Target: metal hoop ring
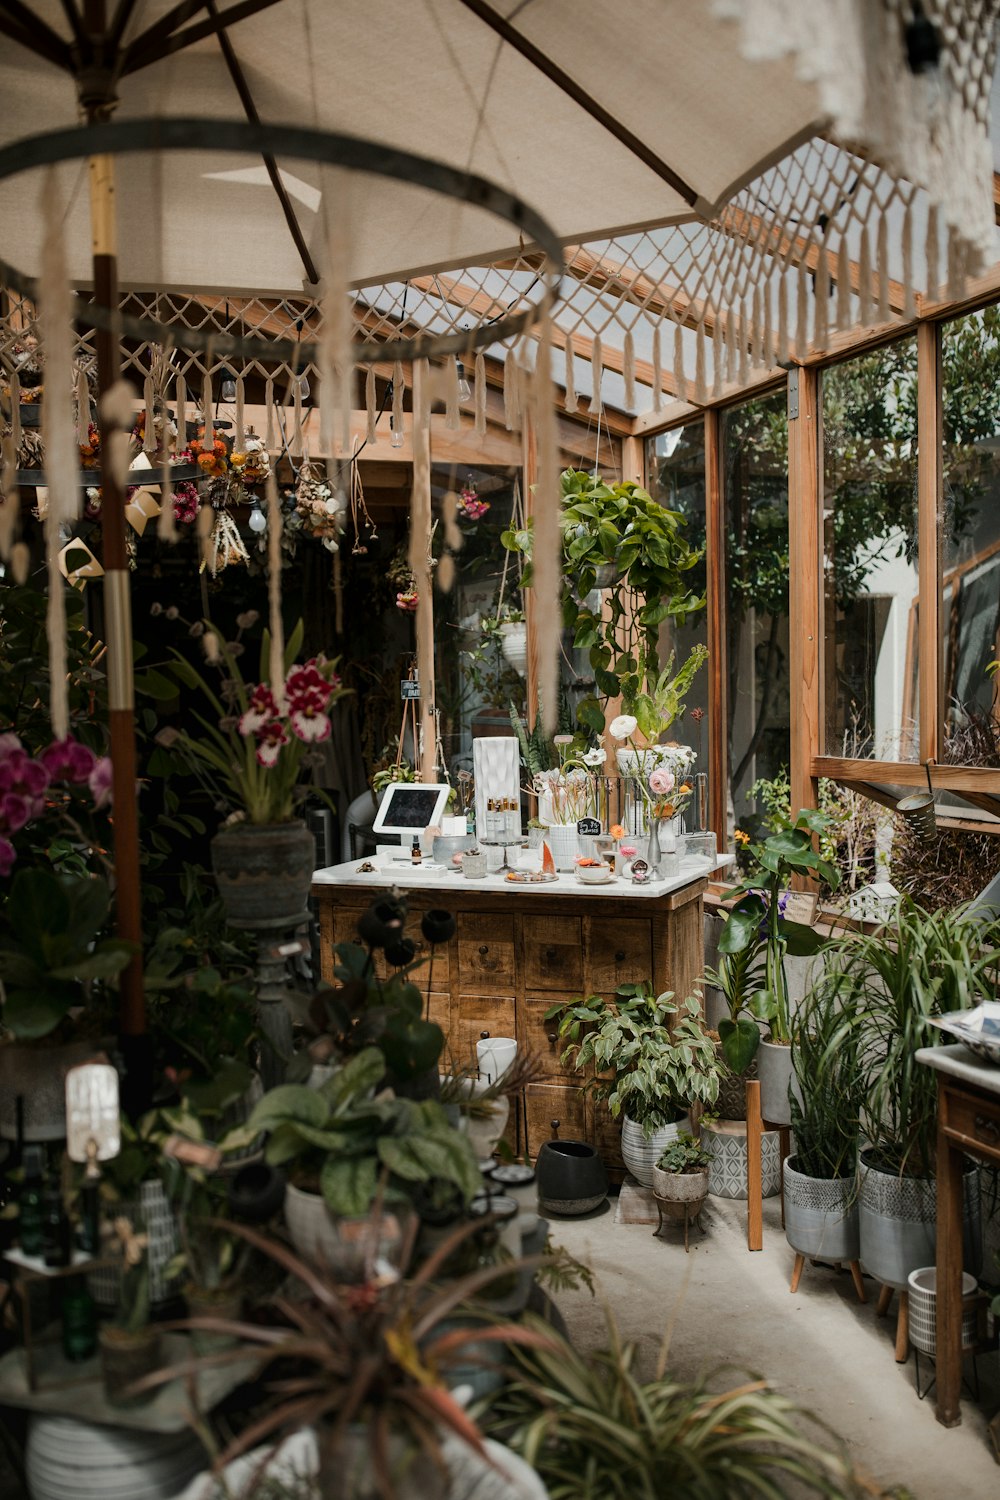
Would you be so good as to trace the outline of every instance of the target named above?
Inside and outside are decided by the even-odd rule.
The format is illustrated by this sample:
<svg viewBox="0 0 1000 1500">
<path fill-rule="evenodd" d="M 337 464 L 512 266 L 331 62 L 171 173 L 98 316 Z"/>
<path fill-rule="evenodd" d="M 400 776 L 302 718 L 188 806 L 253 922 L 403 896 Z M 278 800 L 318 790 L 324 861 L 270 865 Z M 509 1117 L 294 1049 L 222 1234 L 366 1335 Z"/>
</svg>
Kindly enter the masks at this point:
<svg viewBox="0 0 1000 1500">
<path fill-rule="evenodd" d="M 479 208 L 513 225 L 519 237 L 539 247 L 548 262 L 538 273 L 544 292 L 528 309 L 460 333 L 384 341 L 367 340 L 352 346 L 353 362 L 410 361 L 474 351 L 525 333 L 560 298 L 562 249 L 553 230 L 539 214 L 515 195 L 484 178 L 437 161 L 362 138 L 300 127 L 189 117 L 111 121 L 29 137 L 0 148 L 0 181 L 31 169 L 92 156 L 168 150 L 238 152 L 298 158 L 420 186 Z M 138 340 L 209 353 L 306 364 L 317 357 L 317 343 L 255 338 L 183 328 L 98 307 L 77 294 L 75 318 L 89 326 L 110 329 Z M 0 280 L 24 296 L 37 297 L 37 280 L 0 259 Z"/>
</svg>

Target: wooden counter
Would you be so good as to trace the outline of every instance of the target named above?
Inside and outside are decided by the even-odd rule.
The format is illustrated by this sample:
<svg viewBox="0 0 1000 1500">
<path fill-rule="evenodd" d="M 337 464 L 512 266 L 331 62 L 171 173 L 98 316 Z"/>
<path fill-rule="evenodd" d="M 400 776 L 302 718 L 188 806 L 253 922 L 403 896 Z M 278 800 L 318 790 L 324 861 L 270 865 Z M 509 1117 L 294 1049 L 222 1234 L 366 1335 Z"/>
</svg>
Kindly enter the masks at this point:
<svg viewBox="0 0 1000 1500">
<path fill-rule="evenodd" d="M 361 876 L 353 862 L 316 871 L 312 892 L 319 910 L 323 978 L 333 982 L 333 944 L 355 940 L 358 914 L 378 895 L 396 887 L 408 900 L 410 916 L 406 932 L 427 955 L 412 976 L 423 989 L 430 985 L 430 1016 L 444 1028 L 455 1064 L 475 1067 L 475 1045 L 483 1033 L 516 1037 L 521 1051 L 530 1050 L 542 1059 L 546 1077 L 526 1090 L 526 1137 L 517 1147 L 534 1157 L 542 1143 L 552 1137 L 555 1120 L 561 1137 L 590 1140 L 598 1147 L 613 1178 L 624 1174 L 619 1150 L 620 1122 L 581 1094 L 577 1075 L 560 1064 L 556 1022 L 543 1019 L 551 1005 L 596 993 L 608 997 L 619 984 L 651 980 L 657 994 L 670 989 L 681 998 L 691 993 L 703 970 L 703 895 L 712 871 L 703 863 L 690 865 L 676 878 L 643 888 L 617 881 L 604 886 L 583 886 L 571 874 L 546 885 L 511 885 L 496 875 L 472 882 L 441 867 L 397 865 Z M 420 933 L 420 914 L 435 906 L 455 913 L 458 931 L 450 943 L 429 953 Z M 380 973 L 387 973 L 383 955 L 376 956 Z"/>
</svg>

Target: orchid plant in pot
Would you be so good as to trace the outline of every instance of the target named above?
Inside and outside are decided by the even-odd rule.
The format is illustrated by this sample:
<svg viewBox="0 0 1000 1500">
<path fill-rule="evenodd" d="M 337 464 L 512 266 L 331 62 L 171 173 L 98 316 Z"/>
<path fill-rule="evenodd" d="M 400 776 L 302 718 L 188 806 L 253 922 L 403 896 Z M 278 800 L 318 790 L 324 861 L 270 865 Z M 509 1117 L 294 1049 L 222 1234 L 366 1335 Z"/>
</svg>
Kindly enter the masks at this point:
<svg viewBox="0 0 1000 1500">
<path fill-rule="evenodd" d="M 172 668 L 185 685 L 199 689 L 215 713 L 215 723 L 198 714 L 202 733 L 183 732 L 171 737 L 193 768 L 233 810 L 212 844 L 213 867 L 230 922 L 251 927 L 287 926 L 304 910 L 315 861 L 314 840 L 294 812 L 306 790 L 300 779 L 311 748 L 331 737 L 330 710 L 345 692 L 333 662 L 321 656 L 294 666 L 304 633 L 300 621 L 289 639 L 280 673 L 272 671 L 270 639 L 264 634 L 258 683 L 245 682 L 235 653 L 212 625 L 205 630 L 206 656 L 221 669 L 221 681 L 218 691 L 178 652 Z"/>
</svg>

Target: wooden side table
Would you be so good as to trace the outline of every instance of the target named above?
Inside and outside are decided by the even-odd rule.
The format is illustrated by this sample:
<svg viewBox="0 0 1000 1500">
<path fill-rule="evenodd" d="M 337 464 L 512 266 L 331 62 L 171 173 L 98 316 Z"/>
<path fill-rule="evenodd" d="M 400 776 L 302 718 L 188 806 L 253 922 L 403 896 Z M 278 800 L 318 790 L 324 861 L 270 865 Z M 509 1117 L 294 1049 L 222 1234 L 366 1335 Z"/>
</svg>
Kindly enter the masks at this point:
<svg viewBox="0 0 1000 1500">
<path fill-rule="evenodd" d="M 981 1060 L 960 1044 L 918 1050 L 915 1058 L 938 1072 L 936 1279 L 936 1359 L 937 1381 L 936 1416 L 943 1426 L 956 1426 L 961 1422 L 960 1403 L 962 1344 L 963 1194 L 963 1160 L 967 1154 L 988 1163 L 1000 1165 L 1000 1068 Z"/>
</svg>

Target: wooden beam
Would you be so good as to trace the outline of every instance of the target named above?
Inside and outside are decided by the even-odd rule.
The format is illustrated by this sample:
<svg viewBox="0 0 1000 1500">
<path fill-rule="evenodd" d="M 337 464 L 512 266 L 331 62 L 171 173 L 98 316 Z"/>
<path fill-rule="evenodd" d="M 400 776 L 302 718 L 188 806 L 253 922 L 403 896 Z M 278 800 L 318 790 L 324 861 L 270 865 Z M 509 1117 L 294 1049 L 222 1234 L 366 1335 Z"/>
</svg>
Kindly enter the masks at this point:
<svg viewBox="0 0 1000 1500">
<path fill-rule="evenodd" d="M 849 784 L 864 782 L 891 786 L 927 788 L 927 774 L 923 765 L 917 762 L 898 762 L 817 755 L 812 759 L 811 774 L 815 777 L 826 777 Z M 1000 797 L 1000 768 L 985 768 L 934 763 L 930 768 L 931 784 L 935 791 L 944 790 L 960 795 L 971 793 L 981 796 Z"/>
<path fill-rule="evenodd" d="M 943 502 L 942 450 L 943 426 L 941 394 L 940 331 L 936 323 L 922 323 L 917 328 L 918 556 L 918 581 L 919 603 L 918 630 L 919 735 L 921 761 L 939 759 L 943 740 L 944 708 L 942 701 L 943 666 L 940 621 L 941 597 L 940 537 Z"/>
<path fill-rule="evenodd" d="M 820 644 L 821 640 L 820 583 L 822 575 L 820 523 L 820 416 L 817 371 L 802 368 L 789 376 L 788 469 L 789 601 L 790 741 L 791 808 L 793 816 L 801 809 L 816 806 L 818 791 L 813 765 L 820 748 L 821 720 Z"/>
<path fill-rule="evenodd" d="M 702 406 L 692 402 L 676 400 L 666 404 L 658 411 L 650 411 L 637 416 L 632 423 L 633 436 L 650 436 L 678 425 L 690 417 L 711 409 L 720 409 L 752 396 L 762 396 L 785 386 L 787 371 L 760 369 L 755 372 L 744 386 L 734 382 L 724 384 L 720 396 L 711 398 Z"/>
<path fill-rule="evenodd" d="M 721 447 L 721 424 L 719 412 L 713 408 L 704 413 L 706 554 L 707 587 L 708 709 L 709 820 L 721 853 L 729 849 L 728 807 L 729 791 L 727 649 L 727 619 L 725 573 L 726 530 Z"/>
</svg>

